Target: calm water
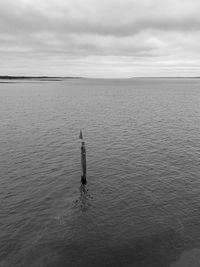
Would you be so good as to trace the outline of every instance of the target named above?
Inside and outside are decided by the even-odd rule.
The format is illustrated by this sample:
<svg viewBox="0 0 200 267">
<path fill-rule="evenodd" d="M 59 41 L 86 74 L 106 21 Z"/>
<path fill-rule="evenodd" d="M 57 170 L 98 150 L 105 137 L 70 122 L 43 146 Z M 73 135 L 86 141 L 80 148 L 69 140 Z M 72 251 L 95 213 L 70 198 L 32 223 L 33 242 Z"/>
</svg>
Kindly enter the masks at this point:
<svg viewBox="0 0 200 267">
<path fill-rule="evenodd" d="M 113 266 L 160 267 L 177 266 L 179 259 L 192 253 L 196 255 L 200 254 L 200 182 L 200 79 L 143 79 L 121 80 L 99 80 L 76 79 L 67 81 L 15 83 L 0 83 L 0 266 L 11 267 L 39 266 L 46 267 Z M 81 127 L 86 141 L 88 181 L 86 188 L 80 186 L 80 141 L 78 137 Z"/>
</svg>

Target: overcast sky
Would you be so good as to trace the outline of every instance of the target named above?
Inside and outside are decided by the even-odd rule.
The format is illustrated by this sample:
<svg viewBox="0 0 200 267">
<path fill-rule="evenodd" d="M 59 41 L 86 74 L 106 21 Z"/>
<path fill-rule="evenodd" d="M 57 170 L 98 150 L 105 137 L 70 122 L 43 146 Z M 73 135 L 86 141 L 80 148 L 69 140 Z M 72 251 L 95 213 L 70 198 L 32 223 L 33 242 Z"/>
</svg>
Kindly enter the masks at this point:
<svg viewBox="0 0 200 267">
<path fill-rule="evenodd" d="M 200 76 L 200 0 L 71 0 L 0 0 L 0 75 L 39 75 L 62 76 L 109 77 L 161 76 Z"/>
</svg>

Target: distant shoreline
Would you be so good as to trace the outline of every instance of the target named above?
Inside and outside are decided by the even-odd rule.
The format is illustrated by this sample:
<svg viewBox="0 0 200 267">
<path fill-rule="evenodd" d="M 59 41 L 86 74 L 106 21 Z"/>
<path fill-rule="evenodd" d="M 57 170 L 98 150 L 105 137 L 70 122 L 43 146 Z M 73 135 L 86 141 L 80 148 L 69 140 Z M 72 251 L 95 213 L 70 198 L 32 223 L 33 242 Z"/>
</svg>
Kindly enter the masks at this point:
<svg viewBox="0 0 200 267">
<path fill-rule="evenodd" d="M 8 80 L 28 79 L 45 79 L 43 80 L 50 79 L 72 79 L 83 78 L 81 77 L 58 77 L 54 76 L 56 77 L 46 76 L 13 76 L 8 75 L 4 76 L 0 76 L 0 79 L 5 80 L 5 79 Z"/>
<path fill-rule="evenodd" d="M 0 80 L 11 80 L 9 81 L 18 80 L 30 80 L 49 81 L 60 81 L 63 79 L 98 79 L 107 80 L 112 79 L 110 80 L 117 79 L 121 80 L 132 79 L 199 79 L 200 77 L 200 76 L 196 76 L 191 77 L 187 76 L 181 77 L 180 76 L 174 77 L 167 77 L 161 76 L 163 77 L 156 76 L 150 77 L 146 76 L 142 77 L 136 77 L 118 78 L 102 78 L 96 77 L 98 78 L 80 77 L 73 77 L 69 76 L 65 77 L 55 76 L 14 76 L 7 75 L 3 76 L 0 76 Z"/>
</svg>

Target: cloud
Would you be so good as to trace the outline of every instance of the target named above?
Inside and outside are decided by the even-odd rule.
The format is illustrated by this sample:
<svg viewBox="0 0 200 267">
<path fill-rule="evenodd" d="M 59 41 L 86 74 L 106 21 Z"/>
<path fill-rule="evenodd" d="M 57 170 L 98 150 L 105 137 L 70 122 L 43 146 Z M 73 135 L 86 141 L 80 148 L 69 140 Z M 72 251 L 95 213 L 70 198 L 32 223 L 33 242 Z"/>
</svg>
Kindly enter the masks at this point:
<svg viewBox="0 0 200 267">
<path fill-rule="evenodd" d="M 199 63 L 200 20 L 199 16 L 200 2 L 196 0 L 142 0 L 138 1 L 132 0 L 27 0 L 0 0 L 0 46 L 1 74 L 7 72 L 21 74 L 22 71 L 28 73 L 44 73 L 51 75 L 68 75 L 111 76 L 126 75 L 127 70 L 127 76 L 155 74 L 162 73 L 180 75 L 180 67 L 185 66 L 185 70 L 190 75 L 197 75 Z"/>
<path fill-rule="evenodd" d="M 199 16 L 200 4 L 198 1 L 173 0 L 142 0 L 138 1 L 132 0 L 121 0 L 115 1 L 111 0 L 107 1 L 103 0 L 64 0 L 60 1 L 44 0 L 39 1 L 28 0 L 24 1 L 20 0 L 13 1 L 9 0 L 5 2 L 1 0 L 0 19 L 1 23 L 0 26 L 1 31 L 19 32 L 34 32 L 53 31 L 63 33 L 76 33 L 80 34 L 91 33 L 102 35 L 109 35 L 122 36 L 131 35 L 149 29 L 169 30 L 188 31 L 200 30 L 200 20 Z"/>
</svg>

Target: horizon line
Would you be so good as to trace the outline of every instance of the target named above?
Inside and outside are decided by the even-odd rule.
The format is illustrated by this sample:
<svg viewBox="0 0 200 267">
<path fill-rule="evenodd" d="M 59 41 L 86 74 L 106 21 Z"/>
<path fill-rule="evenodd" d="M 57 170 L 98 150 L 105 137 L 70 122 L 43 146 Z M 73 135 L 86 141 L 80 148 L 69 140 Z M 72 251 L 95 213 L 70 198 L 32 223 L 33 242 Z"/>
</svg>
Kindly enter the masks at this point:
<svg viewBox="0 0 200 267">
<path fill-rule="evenodd" d="M 182 78 L 200 78 L 200 76 L 146 76 L 120 77 L 91 77 L 73 76 L 42 76 L 44 75 L 39 76 L 13 75 L 0 75 L 0 79 L 141 79 L 139 78 L 146 79 L 163 78 L 171 78 L 175 79 Z"/>
</svg>

